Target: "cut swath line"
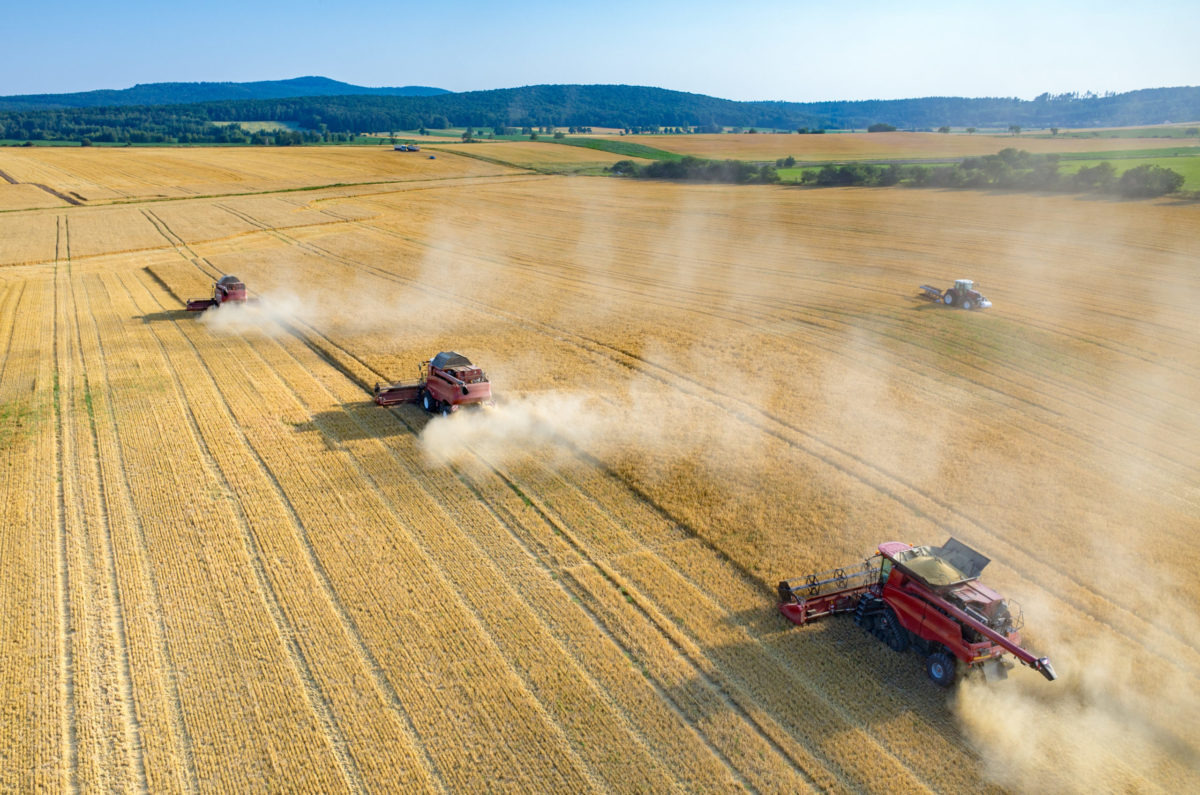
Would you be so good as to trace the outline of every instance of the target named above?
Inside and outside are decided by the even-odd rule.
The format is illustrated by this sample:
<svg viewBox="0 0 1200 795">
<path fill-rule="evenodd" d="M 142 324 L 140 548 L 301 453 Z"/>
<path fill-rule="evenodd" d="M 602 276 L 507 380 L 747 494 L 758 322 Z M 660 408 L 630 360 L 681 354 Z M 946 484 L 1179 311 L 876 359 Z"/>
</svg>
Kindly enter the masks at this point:
<svg viewBox="0 0 1200 795">
<path fill-rule="evenodd" d="M 307 564 L 349 642 L 359 656 L 382 698 L 399 717 L 410 738 L 417 737 L 410 716 L 375 656 L 370 650 L 356 623 L 334 587 L 309 538 L 301 518 L 282 487 L 278 478 L 238 425 L 228 401 L 211 370 L 204 361 L 192 338 L 176 323 L 177 328 L 208 375 L 208 379 L 219 396 L 226 415 L 235 434 L 269 484 L 282 507 L 289 516 Z M 431 782 L 439 789 L 445 791 L 448 786 L 439 776 L 436 766 L 427 754 L 423 754 L 423 761 Z M 253 545 L 261 569 L 261 553 L 257 551 L 257 545 L 251 536 L 249 543 Z M 288 621 L 289 637 L 294 645 L 295 627 Z M 337 737 L 332 740 L 344 747 L 348 744 L 344 737 Z M 354 769 L 361 789 L 366 789 L 355 764 Z M 151 298 L 162 308 L 162 302 L 149 290 Z M 244 512 L 238 507 L 242 523 L 248 523 Z M 261 572 L 264 578 L 261 586 L 268 587 L 265 572 Z M 302 651 L 297 647 L 294 651 L 303 660 Z M 226 478 L 225 484 L 230 493 L 234 493 Z M 282 608 L 278 620 L 284 621 Z M 330 710 L 329 720 L 334 721 Z M 199 438 L 204 438 L 196 429 Z"/>
<path fill-rule="evenodd" d="M 335 719 L 331 708 L 315 678 L 302 650 L 296 640 L 297 629 L 286 617 L 264 568 L 261 553 L 246 516 L 239 503 L 235 499 L 231 504 L 237 519 L 243 544 L 257 583 L 259 594 L 275 626 L 276 633 L 286 650 L 297 677 L 315 715 L 323 727 L 348 787 L 354 792 L 364 792 L 366 788 L 357 765 L 347 750 L 347 741 Z M 186 409 L 190 431 L 203 457 L 204 466 L 221 485 L 224 493 L 234 493 L 228 478 L 214 458 L 175 366 L 158 330 L 149 324 L 163 361 L 171 376 L 177 393 Z M 217 390 L 216 381 L 202 358 L 196 355 L 196 359 L 206 374 L 212 389 Z"/>
<path fill-rule="evenodd" d="M 901 505 L 915 515 L 953 533 L 953 528 L 904 492 L 908 492 L 1017 551 L 1018 555 L 1057 572 L 1075 587 L 1099 600 L 1137 624 L 1148 625 L 1142 617 L 1068 572 L 1060 572 L 1041 557 L 982 524 L 944 501 L 919 489 L 904 479 L 848 451 L 765 410 L 748 407 L 731 412 L 735 417 L 751 424 L 788 445 L 801 450 Z M 564 328 L 538 322 L 491 306 L 480 301 L 454 296 L 456 301 L 474 306 L 480 311 L 608 357 L 621 366 L 634 368 L 674 388 L 686 383 L 684 391 L 722 409 L 742 402 L 681 373 L 669 370 L 642 357 Z M 243 212 L 223 207 L 234 215 L 261 228 L 279 239 L 330 260 L 378 275 L 386 280 L 407 284 L 430 295 L 450 297 L 448 292 L 332 252 L 312 243 L 304 242 L 273 229 Z M 1136 644 L 1141 643 L 1131 632 L 1118 625 L 1109 623 L 1112 628 Z M 1072 596 L 1058 591 L 1057 597 L 1086 613 Z M 1185 645 L 1186 641 L 1170 628 L 1154 627 Z M 798 434 L 804 441 L 788 438 L 787 432 Z M 855 471 L 858 467 L 866 468 L 867 474 Z M 772 424 L 782 426 L 786 432 L 773 428 Z M 1012 568 L 1023 569 L 1006 561 Z"/>
<path fill-rule="evenodd" d="M 153 572 L 145 529 L 132 500 L 132 485 L 129 481 L 129 469 L 123 443 L 117 431 L 119 426 L 115 413 L 111 384 L 105 359 L 107 355 L 97 316 L 91 308 L 87 290 L 82 291 L 87 307 L 81 304 L 72 280 L 73 303 L 79 318 L 87 317 L 92 322 L 89 337 L 95 341 L 99 376 L 96 383 L 103 389 L 106 427 L 104 435 L 109 441 L 103 447 L 111 445 L 113 466 L 107 467 L 108 456 L 101 455 L 101 480 L 114 483 L 114 490 L 119 491 L 123 514 L 129 519 L 130 539 L 137 559 L 127 564 L 139 570 L 139 578 L 148 588 L 152 602 L 146 614 L 154 618 L 149 624 L 153 639 L 154 652 L 164 663 L 160 669 L 168 695 L 167 711 L 175 745 L 181 758 L 183 785 L 189 792 L 196 792 L 199 788 L 191 736 L 184 718 L 174 663 L 161 606 L 160 587 Z M 79 349 L 84 350 L 82 323 L 76 323 Z M 82 360 L 86 372 L 88 366 L 86 355 Z M 93 425 L 99 443 L 98 427 Z"/>
<path fill-rule="evenodd" d="M 71 585 L 67 554 L 67 510 L 64 490 L 65 468 L 64 460 L 65 434 L 59 390 L 64 386 L 58 381 L 61 370 L 59 344 L 58 309 L 60 299 L 59 250 L 65 217 L 58 218 L 54 272 L 55 322 L 53 354 L 56 377 L 54 407 L 56 422 L 56 465 L 58 472 L 56 491 L 56 554 L 58 566 L 59 624 L 58 652 L 60 667 L 59 676 L 62 705 L 62 752 L 65 763 L 63 773 L 66 779 L 66 789 L 71 792 L 78 792 L 79 788 L 77 720 L 75 694 L 72 617 L 70 595 Z M 73 384 L 65 384 L 69 390 Z"/>
</svg>

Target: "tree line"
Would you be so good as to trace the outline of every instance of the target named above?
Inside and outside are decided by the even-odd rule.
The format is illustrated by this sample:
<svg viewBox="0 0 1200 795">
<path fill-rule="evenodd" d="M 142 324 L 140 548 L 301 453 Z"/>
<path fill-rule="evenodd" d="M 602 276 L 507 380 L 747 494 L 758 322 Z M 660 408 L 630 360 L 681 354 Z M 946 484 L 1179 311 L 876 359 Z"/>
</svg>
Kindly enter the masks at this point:
<svg viewBox="0 0 1200 795">
<path fill-rule="evenodd" d="M 1184 184 L 1184 177 L 1170 169 L 1147 163 L 1127 170 L 1118 177 L 1116 168 L 1108 162 L 1080 168 L 1074 175 L 1059 172 L 1060 159 L 1056 154 L 1038 155 L 1007 147 L 996 155 L 966 158 L 959 163 L 943 166 L 912 164 L 830 164 L 801 172 L 801 185 L 825 187 L 842 186 L 866 186 L 883 187 L 905 184 L 917 187 L 962 188 L 986 188 L 1119 194 L 1126 198 L 1155 197 L 1177 192 Z M 718 161 L 688 156 L 676 161 L 658 161 L 641 165 L 631 160 L 618 161 L 609 168 L 611 174 L 636 178 L 744 184 L 769 184 L 781 181 L 777 169 L 794 166 L 794 158 L 781 158 L 773 164 L 730 160 Z"/>
<path fill-rule="evenodd" d="M 613 85 L 604 86 L 548 85 L 428 96 L 331 96 L 217 101 L 186 104 L 14 110 L 0 111 L 0 135 L 11 140 L 99 140 L 102 135 L 128 142 L 224 143 L 218 123 L 252 120 L 286 122 L 290 126 L 323 134 L 392 130 L 513 127 L 524 128 L 609 127 L 632 131 L 677 130 L 719 131 L 726 128 L 820 131 L 826 129 L 863 129 L 878 123 L 905 129 L 933 129 L 950 124 L 961 127 L 1088 127 L 1161 123 L 1169 119 L 1200 119 L 1200 88 L 1163 88 L 1103 96 L 1027 101 L 1014 98 L 932 98 L 813 103 L 740 102 L 649 87 Z"/>
<path fill-rule="evenodd" d="M 905 184 L 922 187 L 959 188 L 984 188 L 1117 194 L 1126 198 L 1142 198 L 1160 196 L 1178 192 L 1186 179 L 1176 171 L 1152 164 L 1144 164 L 1127 170 L 1118 177 L 1116 168 L 1109 162 L 1083 167 L 1073 174 L 1060 173 L 1060 157 L 1054 154 L 1039 155 L 1007 147 L 996 155 L 966 158 L 958 163 L 945 166 L 914 165 L 832 164 L 802 171 L 801 184 L 815 186 L 887 186 Z"/>
</svg>

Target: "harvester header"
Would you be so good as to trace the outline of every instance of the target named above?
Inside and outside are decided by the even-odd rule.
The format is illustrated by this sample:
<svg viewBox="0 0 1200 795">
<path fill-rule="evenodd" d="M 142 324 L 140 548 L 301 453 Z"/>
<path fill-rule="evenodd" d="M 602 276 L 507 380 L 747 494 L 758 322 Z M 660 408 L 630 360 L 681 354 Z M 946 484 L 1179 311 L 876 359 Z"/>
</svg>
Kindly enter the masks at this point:
<svg viewBox="0 0 1200 795">
<path fill-rule="evenodd" d="M 858 564 L 779 583 L 780 611 L 797 625 L 836 613 L 853 613 L 856 622 L 898 652 L 913 647 L 925 655 L 928 674 L 939 685 L 948 686 L 956 679 L 958 669 L 980 668 L 988 679 L 1004 679 L 1012 663 L 1003 657 L 1007 653 L 1052 681 L 1057 677 L 1048 658 L 1038 657 L 1021 646 L 1020 633 L 1023 621 L 1019 608 L 977 579 L 990 560 L 954 537 L 941 546 L 913 546 L 900 542 L 881 542 L 875 555 Z"/>
</svg>

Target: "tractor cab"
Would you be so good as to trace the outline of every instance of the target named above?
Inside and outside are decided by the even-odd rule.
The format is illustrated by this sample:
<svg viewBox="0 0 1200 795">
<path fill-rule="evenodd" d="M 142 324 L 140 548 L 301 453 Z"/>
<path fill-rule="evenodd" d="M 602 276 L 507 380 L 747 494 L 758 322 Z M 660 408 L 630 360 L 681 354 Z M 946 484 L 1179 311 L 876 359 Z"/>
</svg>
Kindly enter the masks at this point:
<svg viewBox="0 0 1200 795">
<path fill-rule="evenodd" d="M 955 283 L 955 289 L 959 291 L 960 295 L 969 292 L 974 292 L 974 285 L 973 280 L 965 279 L 958 279 Z"/>
</svg>

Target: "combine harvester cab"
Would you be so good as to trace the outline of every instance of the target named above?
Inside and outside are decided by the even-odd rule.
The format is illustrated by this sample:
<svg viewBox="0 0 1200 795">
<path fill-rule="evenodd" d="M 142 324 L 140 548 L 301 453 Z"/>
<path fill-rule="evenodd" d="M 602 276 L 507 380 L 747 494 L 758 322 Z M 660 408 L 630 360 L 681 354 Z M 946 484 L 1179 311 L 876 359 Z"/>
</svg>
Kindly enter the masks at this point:
<svg viewBox="0 0 1200 795">
<path fill-rule="evenodd" d="M 386 406 L 408 403 L 419 403 L 426 412 L 447 415 L 465 406 L 493 406 L 491 386 L 484 371 L 471 363 L 466 357 L 454 352 L 441 352 L 430 360 L 423 362 L 419 365 L 418 378 L 412 381 L 402 381 L 385 384 L 376 384 L 373 395 L 375 404 Z"/>
<path fill-rule="evenodd" d="M 988 681 L 1005 678 L 1013 663 L 1003 656 L 1007 653 L 1052 681 L 1057 677 L 1047 657 L 1037 657 L 1020 645 L 1021 612 L 977 578 L 990 560 L 953 537 L 940 547 L 916 547 L 900 542 L 880 543 L 877 554 L 858 565 L 779 583 L 780 612 L 797 624 L 837 613 L 853 613 L 855 621 L 899 653 L 913 647 L 925 656 L 928 675 L 939 686 L 949 686 L 957 678 L 958 668 L 982 670 Z"/>
<path fill-rule="evenodd" d="M 213 307 L 218 307 L 225 303 L 246 303 L 248 299 L 245 284 L 235 276 L 225 275 L 214 284 L 212 299 L 192 299 L 187 302 L 187 311 L 203 311 Z"/>
<path fill-rule="evenodd" d="M 967 279 L 959 279 L 955 281 L 955 286 L 944 291 L 930 285 L 921 285 L 919 289 L 921 290 L 920 296 L 929 300 L 941 303 L 951 307 L 959 307 L 969 310 L 990 308 L 992 305 L 990 301 L 974 288 L 974 281 Z"/>
</svg>

